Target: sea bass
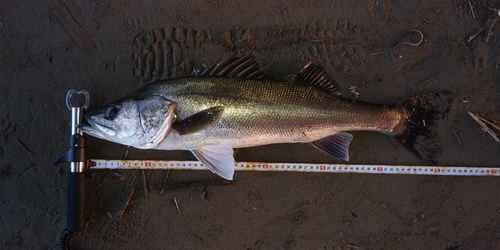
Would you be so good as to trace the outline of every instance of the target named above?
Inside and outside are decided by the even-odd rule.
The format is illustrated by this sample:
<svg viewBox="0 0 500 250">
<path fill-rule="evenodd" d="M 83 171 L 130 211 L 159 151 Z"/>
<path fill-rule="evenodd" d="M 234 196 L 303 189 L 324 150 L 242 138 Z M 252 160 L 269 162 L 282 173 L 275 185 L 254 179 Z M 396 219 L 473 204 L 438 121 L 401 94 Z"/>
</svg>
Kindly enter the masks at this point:
<svg viewBox="0 0 500 250">
<path fill-rule="evenodd" d="M 193 76 L 170 79 L 149 84 L 127 96 L 86 114 L 86 124 L 82 124 L 81 128 L 85 133 L 95 137 L 142 149 L 175 150 L 189 150 L 212 171 L 224 178 L 232 180 L 234 172 L 233 148 L 243 148 L 276 143 L 309 143 L 316 148 L 335 157 L 348 161 L 349 157 L 348 149 L 353 136 L 345 131 L 374 131 L 383 133 L 394 137 L 413 153 L 428 163 L 434 164 L 439 147 L 435 130 L 436 122 L 442 113 L 438 108 L 439 103 L 449 100 L 450 93 L 446 91 L 414 98 L 393 106 L 365 103 L 342 98 L 339 87 L 319 64 L 309 63 L 298 72 L 280 80 L 267 79 L 260 69 L 253 55 L 240 56 L 232 55 L 211 66 L 197 71 Z"/>
</svg>

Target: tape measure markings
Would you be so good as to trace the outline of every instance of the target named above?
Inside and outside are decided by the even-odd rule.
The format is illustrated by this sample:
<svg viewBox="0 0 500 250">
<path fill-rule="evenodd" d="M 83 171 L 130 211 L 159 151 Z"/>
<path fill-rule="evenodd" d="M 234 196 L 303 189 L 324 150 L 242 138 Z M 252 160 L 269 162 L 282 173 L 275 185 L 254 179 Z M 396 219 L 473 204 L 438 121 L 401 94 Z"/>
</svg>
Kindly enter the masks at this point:
<svg viewBox="0 0 500 250">
<path fill-rule="evenodd" d="M 484 167 L 462 167 L 440 166 L 414 166 L 392 165 L 367 165 L 345 164 L 323 164 L 301 163 L 275 163 L 253 162 L 235 162 L 235 171 L 272 171 L 295 172 L 312 172 L 335 173 L 357 173 L 380 174 L 397 174 L 420 175 L 441 175 L 464 176 L 500 176 L 500 168 Z M 147 169 L 151 170 L 160 169 L 169 170 L 167 169 L 180 170 L 208 170 L 203 163 L 196 161 L 169 161 L 147 160 L 114 160 L 90 159 L 90 169 Z"/>
</svg>

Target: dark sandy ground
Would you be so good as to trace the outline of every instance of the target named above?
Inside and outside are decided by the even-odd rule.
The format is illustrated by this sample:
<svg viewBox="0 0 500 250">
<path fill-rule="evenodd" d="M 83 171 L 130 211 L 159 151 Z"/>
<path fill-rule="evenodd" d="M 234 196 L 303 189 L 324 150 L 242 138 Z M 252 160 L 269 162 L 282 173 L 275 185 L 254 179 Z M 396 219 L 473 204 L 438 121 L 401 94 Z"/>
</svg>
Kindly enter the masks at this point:
<svg viewBox="0 0 500 250">
<path fill-rule="evenodd" d="M 500 144 L 480 131 L 477 124 L 465 113 L 471 111 L 489 119 L 500 120 L 500 86 L 498 82 L 500 62 L 500 23 L 491 28 L 492 36 L 488 39 L 487 34 L 496 14 L 485 6 L 500 7 L 499 2 L 467 1 L 253 1 L 151 1 L 147 5 L 135 1 L 95 1 L 49 0 L 45 1 L 0 1 L 0 101 L 0 249 L 54 249 L 66 222 L 66 186 L 68 165 L 50 167 L 50 163 L 67 148 L 70 115 L 63 100 L 70 88 L 89 90 L 94 108 L 124 95 L 151 81 L 189 74 L 193 67 L 202 62 L 210 63 L 229 51 L 254 51 L 268 75 L 279 77 L 294 72 L 309 60 L 321 61 L 343 89 L 344 95 L 354 99 L 348 88 L 356 86 L 362 101 L 390 103 L 421 94 L 444 89 L 455 93 L 448 115 L 438 127 L 443 154 L 438 158 L 438 165 L 473 166 L 499 166 Z M 89 218 L 86 230 L 69 241 L 74 249 L 389 249 L 500 249 L 500 181 L 494 177 L 451 177 L 336 174 L 236 172 L 234 185 L 159 191 L 150 190 L 146 199 L 141 171 L 88 171 Z M 424 164 L 391 139 L 379 133 L 358 132 L 351 145 L 351 162 L 370 164 Z M 305 145 L 273 145 L 239 151 L 235 159 L 247 161 L 303 162 L 337 162 Z M 209 172 L 171 171 L 145 171 L 148 184 L 217 179 Z M 124 146 L 89 138 L 89 158 L 122 159 L 128 149 Z M 127 159 L 184 159 L 181 152 L 142 151 L 130 148 Z M 416 47 L 404 43 L 420 40 L 414 29 L 421 30 L 426 40 Z M 135 191 L 125 211 L 119 215 L 128 195 Z M 486 26 L 485 32 L 469 42 L 469 38 Z M 181 215 L 173 202 L 174 198 L 179 203 Z"/>
</svg>

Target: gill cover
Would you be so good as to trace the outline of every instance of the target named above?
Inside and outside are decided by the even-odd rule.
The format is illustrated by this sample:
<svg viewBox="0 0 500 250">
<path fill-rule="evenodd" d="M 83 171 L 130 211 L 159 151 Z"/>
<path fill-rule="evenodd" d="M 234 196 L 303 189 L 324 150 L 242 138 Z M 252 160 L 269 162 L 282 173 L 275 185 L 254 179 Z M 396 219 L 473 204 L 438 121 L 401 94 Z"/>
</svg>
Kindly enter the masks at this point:
<svg viewBox="0 0 500 250">
<path fill-rule="evenodd" d="M 175 116 L 176 103 L 170 101 L 160 96 L 154 95 L 148 95 L 144 100 L 139 102 L 139 108 L 141 120 L 141 124 L 144 131 L 146 135 L 145 138 L 149 138 L 144 142 L 147 142 L 143 145 L 147 148 L 153 148 L 157 146 L 169 133 L 171 128 L 172 123 L 175 121 L 176 115 Z"/>
</svg>

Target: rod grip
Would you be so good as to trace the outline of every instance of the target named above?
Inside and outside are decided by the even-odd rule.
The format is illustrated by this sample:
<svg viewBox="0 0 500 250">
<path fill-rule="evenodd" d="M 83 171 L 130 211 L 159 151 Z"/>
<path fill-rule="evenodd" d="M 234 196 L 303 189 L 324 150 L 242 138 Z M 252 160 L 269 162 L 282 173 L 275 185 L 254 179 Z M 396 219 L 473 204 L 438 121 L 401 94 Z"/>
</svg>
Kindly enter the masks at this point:
<svg viewBox="0 0 500 250">
<path fill-rule="evenodd" d="M 87 195 L 85 186 L 86 180 L 85 172 L 69 172 L 67 192 L 68 204 L 67 225 L 66 229 L 71 233 L 76 233 L 81 231 L 85 229 L 86 220 L 85 211 L 85 207 Z"/>
</svg>

